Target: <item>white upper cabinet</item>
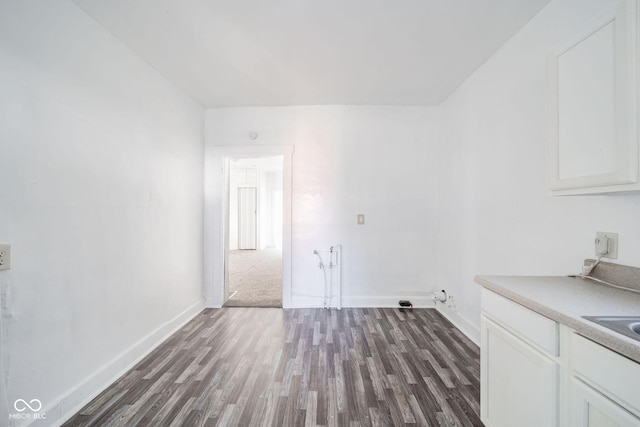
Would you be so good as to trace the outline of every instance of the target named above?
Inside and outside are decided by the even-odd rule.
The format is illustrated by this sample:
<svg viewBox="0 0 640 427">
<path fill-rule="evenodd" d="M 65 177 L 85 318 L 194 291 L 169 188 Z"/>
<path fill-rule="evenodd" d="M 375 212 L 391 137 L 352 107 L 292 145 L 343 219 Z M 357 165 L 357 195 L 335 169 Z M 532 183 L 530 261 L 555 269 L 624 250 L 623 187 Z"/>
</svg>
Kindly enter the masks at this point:
<svg viewBox="0 0 640 427">
<path fill-rule="evenodd" d="M 638 11 L 637 0 L 622 0 L 610 11 L 584 28 L 584 32 L 549 54 L 548 67 L 549 185 L 552 194 L 582 194 L 640 190 L 638 135 L 637 49 L 638 45 L 637 15 Z"/>
</svg>

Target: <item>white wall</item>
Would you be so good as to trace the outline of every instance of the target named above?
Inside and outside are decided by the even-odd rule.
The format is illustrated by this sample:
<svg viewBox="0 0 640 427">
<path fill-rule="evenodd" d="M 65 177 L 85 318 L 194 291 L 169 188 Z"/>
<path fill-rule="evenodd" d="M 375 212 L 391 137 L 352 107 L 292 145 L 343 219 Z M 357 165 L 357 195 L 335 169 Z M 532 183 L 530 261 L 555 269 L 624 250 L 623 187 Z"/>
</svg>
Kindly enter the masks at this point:
<svg viewBox="0 0 640 427">
<path fill-rule="evenodd" d="M 216 145 L 294 145 L 292 184 L 293 188 L 292 221 L 293 246 L 292 271 L 292 306 L 322 306 L 323 277 L 312 251 L 343 244 L 343 284 L 344 304 L 355 306 L 397 306 L 398 298 L 409 298 L 420 304 L 428 303 L 427 294 L 433 286 L 435 248 L 427 243 L 435 238 L 437 186 L 437 146 L 438 142 L 437 109 L 428 107 L 313 106 L 309 107 L 280 107 L 213 109 L 206 112 L 206 142 L 209 147 Z M 355 225 L 357 213 L 366 214 L 366 226 Z M 248 138 L 250 130 L 259 133 L 255 141 Z"/>
<path fill-rule="evenodd" d="M 41 399 L 49 426 L 94 394 L 202 306 L 203 109 L 171 85 L 163 77 L 68 0 L 4 0 L 0 5 L 0 183 L 0 242 L 12 244 L 13 269 L 1 272 L 3 340 L 1 350 L 10 411 L 16 399 Z"/>
<path fill-rule="evenodd" d="M 561 275 L 579 272 L 583 258 L 594 257 L 593 241 L 596 231 L 620 232 L 618 263 L 640 267 L 640 195 L 550 197 L 547 193 L 545 155 L 545 108 L 546 58 L 549 51 L 577 37 L 575 32 L 614 1 L 607 0 L 555 0 L 546 7 L 441 105 L 442 129 L 438 239 L 439 243 L 437 282 L 454 297 L 460 316 L 475 326 L 479 326 L 479 286 L 473 282 L 474 275 L 494 274 Z"/>
</svg>

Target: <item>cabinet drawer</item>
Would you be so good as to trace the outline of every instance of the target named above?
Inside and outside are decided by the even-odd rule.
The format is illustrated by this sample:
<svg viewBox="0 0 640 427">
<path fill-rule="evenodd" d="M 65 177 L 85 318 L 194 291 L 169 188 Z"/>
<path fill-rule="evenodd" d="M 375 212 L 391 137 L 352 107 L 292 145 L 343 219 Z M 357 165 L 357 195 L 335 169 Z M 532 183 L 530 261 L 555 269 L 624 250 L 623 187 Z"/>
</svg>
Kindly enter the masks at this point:
<svg viewBox="0 0 640 427">
<path fill-rule="evenodd" d="M 481 291 L 482 303 L 482 310 L 485 316 L 491 319 L 505 328 L 515 333 L 521 338 L 529 342 L 550 355 L 559 356 L 558 333 L 558 323 L 525 307 L 491 291 L 483 287 Z"/>
<path fill-rule="evenodd" d="M 571 366 L 573 373 L 633 413 L 640 416 L 640 394 L 637 387 L 640 383 L 640 364 L 637 363 L 577 334 L 571 334 L 571 352 L 573 356 Z"/>
</svg>

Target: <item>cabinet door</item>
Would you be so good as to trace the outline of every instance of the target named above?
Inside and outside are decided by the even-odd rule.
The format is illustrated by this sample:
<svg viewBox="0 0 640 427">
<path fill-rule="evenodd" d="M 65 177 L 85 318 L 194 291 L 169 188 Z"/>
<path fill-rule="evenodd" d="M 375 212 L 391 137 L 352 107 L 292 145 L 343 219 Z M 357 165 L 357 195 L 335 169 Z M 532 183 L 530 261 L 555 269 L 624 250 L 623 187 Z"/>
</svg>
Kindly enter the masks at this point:
<svg viewBox="0 0 640 427">
<path fill-rule="evenodd" d="M 557 401 L 558 371 L 556 363 L 532 347 L 483 316 L 481 336 L 481 414 L 483 423 L 489 427 L 541 427 L 553 427 L 558 425 Z"/>
<path fill-rule="evenodd" d="M 636 16 L 637 0 L 610 2 L 610 10 L 598 20 L 593 22 L 573 39 L 557 49 L 549 57 L 548 93 L 549 159 L 549 185 L 554 194 L 578 194 L 638 190 L 639 183 L 637 117 L 637 21 Z"/>
<path fill-rule="evenodd" d="M 572 378 L 571 384 L 572 426 L 575 427 L 636 427 L 640 426 L 640 420 L 615 403 L 576 378 Z"/>
</svg>

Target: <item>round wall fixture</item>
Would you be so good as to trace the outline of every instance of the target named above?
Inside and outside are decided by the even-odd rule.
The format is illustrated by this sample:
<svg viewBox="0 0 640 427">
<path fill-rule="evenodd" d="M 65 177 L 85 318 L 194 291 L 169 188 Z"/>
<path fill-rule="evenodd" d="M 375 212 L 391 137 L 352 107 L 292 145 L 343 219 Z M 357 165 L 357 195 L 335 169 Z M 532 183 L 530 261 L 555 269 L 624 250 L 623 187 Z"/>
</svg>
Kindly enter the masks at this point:
<svg viewBox="0 0 640 427">
<path fill-rule="evenodd" d="M 252 131 L 249 134 L 249 138 L 253 140 L 257 139 L 258 134 L 256 133 L 258 132 Z"/>
</svg>

